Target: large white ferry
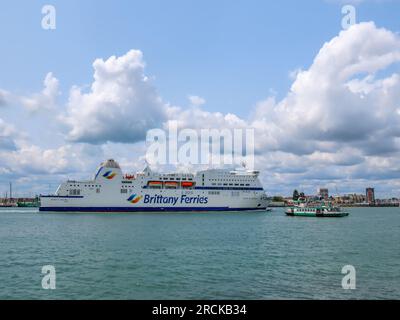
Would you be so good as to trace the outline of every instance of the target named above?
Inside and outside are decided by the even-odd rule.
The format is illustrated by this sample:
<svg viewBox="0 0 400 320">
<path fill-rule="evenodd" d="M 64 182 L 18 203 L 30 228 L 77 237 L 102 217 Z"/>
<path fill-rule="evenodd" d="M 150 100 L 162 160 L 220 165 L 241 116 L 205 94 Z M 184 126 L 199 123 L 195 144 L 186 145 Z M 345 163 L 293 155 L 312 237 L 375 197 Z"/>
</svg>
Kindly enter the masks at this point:
<svg viewBox="0 0 400 320">
<path fill-rule="evenodd" d="M 211 169 L 195 173 L 197 174 L 179 173 L 164 174 L 153 172 L 148 165 L 143 171 L 133 175 L 124 175 L 117 162 L 111 159 L 101 164 L 93 180 L 83 181 L 68 181 L 61 184 L 54 195 L 40 195 L 40 211 L 97 212 L 139 212 L 146 211 L 150 212 L 187 211 L 232 211 L 265 210 L 268 204 L 266 195 L 258 178 L 260 172 L 245 169 L 235 170 Z"/>
</svg>

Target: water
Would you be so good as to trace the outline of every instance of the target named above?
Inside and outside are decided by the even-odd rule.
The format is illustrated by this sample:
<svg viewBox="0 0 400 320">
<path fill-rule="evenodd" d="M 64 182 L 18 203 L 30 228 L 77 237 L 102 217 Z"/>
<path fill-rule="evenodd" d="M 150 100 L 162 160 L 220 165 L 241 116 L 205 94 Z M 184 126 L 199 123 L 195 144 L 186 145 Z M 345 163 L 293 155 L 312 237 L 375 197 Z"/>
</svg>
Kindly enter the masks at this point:
<svg viewBox="0 0 400 320">
<path fill-rule="evenodd" d="M 282 209 L 259 213 L 224 213 L 98 214 L 38 213 L 36 209 L 0 209 L 0 299 L 362 299 L 400 299 L 400 210 L 396 208 L 351 208 L 349 217 L 328 219 L 286 217 Z M 56 269 L 56 290 L 44 290 L 41 286 L 41 268 L 45 265 L 54 265 Z M 356 290 L 342 290 L 342 267 L 349 264 L 356 268 Z"/>
</svg>

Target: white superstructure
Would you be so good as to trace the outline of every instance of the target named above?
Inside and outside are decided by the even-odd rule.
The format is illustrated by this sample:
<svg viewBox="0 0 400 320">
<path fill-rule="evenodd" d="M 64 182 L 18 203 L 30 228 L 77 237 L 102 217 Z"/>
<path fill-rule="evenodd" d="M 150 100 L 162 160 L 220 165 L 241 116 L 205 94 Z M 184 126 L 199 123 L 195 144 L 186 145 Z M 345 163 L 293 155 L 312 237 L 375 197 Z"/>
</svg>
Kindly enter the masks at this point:
<svg viewBox="0 0 400 320">
<path fill-rule="evenodd" d="M 143 171 L 133 175 L 124 175 L 117 162 L 111 159 L 101 164 L 93 180 L 83 181 L 68 181 L 61 184 L 58 188 L 55 195 L 41 195 L 40 211 L 70 211 L 97 212 L 166 211 L 228 211 L 251 210 L 265 210 L 267 206 L 267 198 L 258 177 L 259 171 L 241 170 L 229 170 L 215 169 L 200 171 L 195 174 L 181 173 L 164 174 L 154 172 L 147 166 Z"/>
</svg>

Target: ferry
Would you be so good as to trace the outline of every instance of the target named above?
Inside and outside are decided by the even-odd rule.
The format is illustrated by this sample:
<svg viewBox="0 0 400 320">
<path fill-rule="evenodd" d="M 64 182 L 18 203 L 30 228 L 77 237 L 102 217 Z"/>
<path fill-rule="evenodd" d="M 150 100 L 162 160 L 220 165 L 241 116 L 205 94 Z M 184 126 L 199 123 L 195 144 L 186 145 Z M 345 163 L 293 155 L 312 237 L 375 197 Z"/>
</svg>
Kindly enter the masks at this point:
<svg viewBox="0 0 400 320">
<path fill-rule="evenodd" d="M 259 180 L 259 171 L 242 169 L 233 170 L 219 169 L 210 169 L 194 173 L 161 173 L 155 172 L 147 165 L 144 170 L 135 174 L 124 174 L 116 161 L 110 159 L 100 165 L 93 179 L 85 181 L 67 181 L 61 184 L 53 195 L 41 195 L 39 211 L 90 212 L 168 212 L 207 211 L 267 211 L 268 201 L 265 192 Z"/>
<path fill-rule="evenodd" d="M 341 208 L 330 205 L 321 204 L 317 205 L 309 205 L 302 203 L 302 204 L 295 206 L 289 208 L 285 211 L 286 215 L 291 216 L 314 217 L 344 217 L 350 214 L 341 210 Z"/>
</svg>

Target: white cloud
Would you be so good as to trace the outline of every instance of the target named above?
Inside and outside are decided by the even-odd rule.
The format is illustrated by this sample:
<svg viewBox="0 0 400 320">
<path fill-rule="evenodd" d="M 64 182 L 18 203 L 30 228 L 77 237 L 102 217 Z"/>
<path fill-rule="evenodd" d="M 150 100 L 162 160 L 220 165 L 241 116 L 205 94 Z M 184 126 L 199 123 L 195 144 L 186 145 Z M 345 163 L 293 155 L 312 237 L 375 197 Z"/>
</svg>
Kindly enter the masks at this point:
<svg viewBox="0 0 400 320">
<path fill-rule="evenodd" d="M 295 81 L 297 77 L 303 70 L 301 68 L 297 68 L 289 72 L 289 79 L 294 81 L 294 79 Z"/>
<path fill-rule="evenodd" d="M 189 95 L 188 98 L 190 102 L 191 106 L 196 107 L 200 107 L 200 106 L 205 104 L 206 102 L 207 101 L 203 98 L 195 95 Z"/>
<path fill-rule="evenodd" d="M 44 88 L 41 93 L 34 94 L 29 97 L 21 97 L 20 100 L 22 104 L 25 108 L 31 112 L 35 113 L 44 110 L 46 111 L 54 109 L 56 106 L 56 100 L 59 95 L 59 82 L 57 78 L 56 79 L 50 71 L 46 76 L 44 80 Z"/>
<path fill-rule="evenodd" d="M 9 100 L 9 93 L 7 91 L 0 89 L 0 107 L 5 106 L 8 104 Z"/>
<path fill-rule="evenodd" d="M 344 146 L 354 146 L 368 153 L 373 150 L 377 141 L 373 137 L 378 135 L 392 144 L 392 151 L 397 151 L 394 139 L 399 133 L 400 118 L 396 114 L 400 93 L 399 75 L 395 74 L 383 79 L 374 80 L 374 75 L 394 63 L 400 61 L 400 40 L 397 35 L 384 29 L 379 29 L 372 23 L 364 23 L 352 26 L 348 31 L 342 31 L 339 35 L 323 46 L 309 69 L 298 73 L 289 93 L 283 100 L 277 103 L 270 98 L 257 106 L 253 125 L 259 129 L 263 137 L 261 145 L 268 150 L 280 150 L 300 154 L 305 154 L 328 148 L 332 152 Z"/>
<path fill-rule="evenodd" d="M 298 72 L 290 91 L 285 98 L 277 102 L 273 97 L 259 103 L 250 120 L 251 125 L 257 128 L 256 141 L 260 154 L 258 158 L 259 167 L 264 167 L 265 180 L 269 180 L 274 185 L 288 181 L 292 185 L 315 185 L 317 180 L 322 180 L 322 184 L 328 184 L 333 181 L 339 184 L 346 184 L 346 188 L 350 188 L 348 180 L 365 187 L 366 180 L 377 183 L 383 188 L 390 188 L 391 182 L 385 184 L 384 180 L 393 181 L 400 177 L 400 117 L 398 112 L 400 97 L 400 74 L 390 74 L 390 65 L 400 62 L 400 40 L 399 36 L 387 30 L 378 28 L 372 23 L 362 23 L 353 26 L 348 30 L 341 33 L 323 46 L 308 69 Z M 382 71 L 389 76 L 381 78 L 377 77 Z"/>
<path fill-rule="evenodd" d="M 5 150 L 9 151 L 10 150 L 14 150 L 16 147 L 15 140 L 14 140 L 17 135 L 17 133 L 14 127 L 14 126 L 8 124 L 4 122 L 4 120 L 0 118 L 0 150 Z"/>
<path fill-rule="evenodd" d="M 142 53 L 136 50 L 132 50 L 120 57 L 113 56 L 106 60 L 98 59 L 93 63 L 94 73 L 94 79 L 89 93 L 85 93 L 76 87 L 71 89 L 66 115 L 62 119 L 70 128 L 68 140 L 93 143 L 116 142 L 136 142 L 144 139 L 148 129 L 160 126 L 165 117 L 166 107 L 144 73 L 145 64 L 142 58 Z"/>
</svg>

